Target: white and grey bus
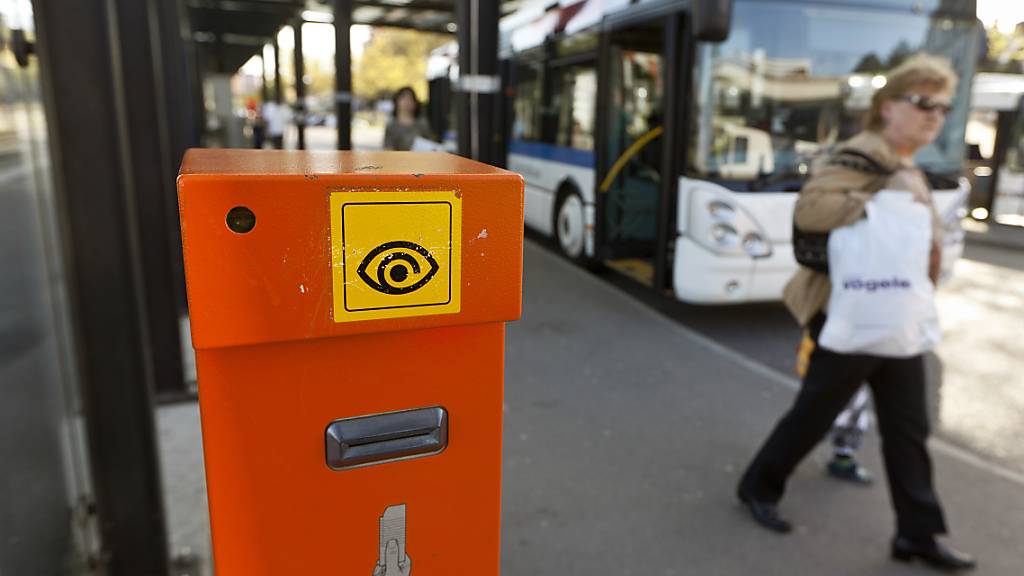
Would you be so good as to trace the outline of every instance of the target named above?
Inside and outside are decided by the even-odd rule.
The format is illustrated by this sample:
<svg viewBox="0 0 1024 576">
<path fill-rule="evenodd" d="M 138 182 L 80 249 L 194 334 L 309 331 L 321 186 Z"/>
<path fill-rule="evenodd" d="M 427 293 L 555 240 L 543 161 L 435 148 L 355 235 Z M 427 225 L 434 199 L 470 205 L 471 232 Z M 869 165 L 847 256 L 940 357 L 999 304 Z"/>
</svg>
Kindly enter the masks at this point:
<svg viewBox="0 0 1024 576">
<path fill-rule="evenodd" d="M 688 302 L 711 304 L 776 300 L 796 267 L 791 248 L 792 208 L 814 159 L 857 131 L 873 91 L 885 84 L 884 73 L 917 51 L 949 57 L 962 78 L 953 109 L 937 142 L 920 153 L 918 163 L 932 176 L 938 205 L 955 222 L 955 202 L 965 196 L 966 181 L 960 177 L 964 155 L 964 135 L 980 29 L 972 0 L 735 0 L 725 41 L 700 40 L 700 8 L 723 2 L 588 0 L 584 2 L 535 2 L 501 22 L 502 50 L 512 108 L 507 165 L 526 179 L 525 221 L 530 228 L 554 237 L 564 255 L 581 263 L 600 262 Z M 962 235 L 951 235 L 950 263 L 959 256 Z M 441 74 L 455 74 L 439 59 L 430 67 Z"/>
</svg>

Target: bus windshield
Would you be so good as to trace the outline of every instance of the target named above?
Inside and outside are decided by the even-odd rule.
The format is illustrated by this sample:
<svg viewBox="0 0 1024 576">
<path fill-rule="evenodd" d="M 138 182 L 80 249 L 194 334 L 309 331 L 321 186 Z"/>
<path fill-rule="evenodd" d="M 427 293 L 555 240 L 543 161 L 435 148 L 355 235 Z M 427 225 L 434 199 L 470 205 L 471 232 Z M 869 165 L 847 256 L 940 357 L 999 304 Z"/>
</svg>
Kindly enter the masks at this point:
<svg viewBox="0 0 1024 576">
<path fill-rule="evenodd" d="M 698 44 L 694 83 L 694 130 L 689 163 L 692 172 L 739 190 L 798 190 L 816 157 L 857 132 L 874 91 L 885 84 L 884 74 L 916 52 L 923 51 L 950 59 L 962 79 L 954 99 L 954 108 L 936 142 L 918 154 L 917 161 L 926 170 L 950 176 L 961 170 L 970 84 L 978 39 L 976 21 L 885 9 L 852 8 L 831 4 L 740 1 L 736 2 L 732 32 L 724 44 Z"/>
</svg>

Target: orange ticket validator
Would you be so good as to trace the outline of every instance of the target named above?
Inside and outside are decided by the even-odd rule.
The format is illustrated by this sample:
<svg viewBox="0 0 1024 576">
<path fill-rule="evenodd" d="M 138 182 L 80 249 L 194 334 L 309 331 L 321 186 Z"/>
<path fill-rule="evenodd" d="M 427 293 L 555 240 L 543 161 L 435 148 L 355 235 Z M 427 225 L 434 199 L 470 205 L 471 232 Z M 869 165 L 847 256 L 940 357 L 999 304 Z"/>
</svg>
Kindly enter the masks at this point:
<svg viewBox="0 0 1024 576">
<path fill-rule="evenodd" d="M 177 183 L 192 335 L 198 371 L 203 438 L 216 572 L 220 575 L 385 576 L 499 574 L 499 546 L 504 323 L 520 317 L 522 284 L 523 180 L 516 174 L 444 153 L 371 152 L 319 152 L 195 149 L 186 153 Z"/>
</svg>

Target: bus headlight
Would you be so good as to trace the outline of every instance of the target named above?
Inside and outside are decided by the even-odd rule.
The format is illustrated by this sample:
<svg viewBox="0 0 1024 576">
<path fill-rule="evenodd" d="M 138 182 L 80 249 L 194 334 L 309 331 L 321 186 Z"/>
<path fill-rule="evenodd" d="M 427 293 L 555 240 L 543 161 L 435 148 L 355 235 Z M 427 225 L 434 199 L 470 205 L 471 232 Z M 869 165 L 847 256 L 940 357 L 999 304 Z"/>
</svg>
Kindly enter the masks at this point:
<svg viewBox="0 0 1024 576">
<path fill-rule="evenodd" d="M 708 211 L 715 220 L 722 222 L 732 222 L 735 218 L 735 208 L 726 202 L 719 200 L 713 200 L 707 204 Z"/>
<path fill-rule="evenodd" d="M 691 205 L 694 209 L 690 210 L 686 232 L 693 240 L 720 256 L 762 258 L 771 256 L 773 249 L 771 242 L 761 226 L 744 207 L 733 202 L 727 195 L 706 190 L 699 190 L 691 198 Z"/>
<path fill-rule="evenodd" d="M 749 255 L 755 258 L 761 258 L 771 255 L 771 248 L 768 242 L 757 232 L 750 232 L 743 238 L 743 247 Z"/>
<path fill-rule="evenodd" d="M 725 248 L 733 248 L 739 245 L 739 234 L 733 226 L 725 223 L 718 223 L 713 226 L 711 230 L 711 235 L 715 243 L 719 246 Z"/>
</svg>

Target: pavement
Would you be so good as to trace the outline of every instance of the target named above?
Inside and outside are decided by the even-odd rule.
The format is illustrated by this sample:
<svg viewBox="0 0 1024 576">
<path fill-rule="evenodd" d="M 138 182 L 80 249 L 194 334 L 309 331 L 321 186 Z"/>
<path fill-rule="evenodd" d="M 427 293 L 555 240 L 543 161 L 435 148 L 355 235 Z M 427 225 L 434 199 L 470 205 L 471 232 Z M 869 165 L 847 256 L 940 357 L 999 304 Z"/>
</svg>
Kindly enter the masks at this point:
<svg viewBox="0 0 1024 576">
<path fill-rule="evenodd" d="M 756 527 L 736 501 L 733 490 L 744 465 L 792 400 L 797 382 L 750 356 L 740 354 L 664 316 L 606 282 L 572 266 L 530 241 L 525 246 L 524 318 L 508 325 L 505 392 L 502 574 L 509 575 L 703 574 L 722 575 L 863 574 L 906 575 L 931 573 L 921 567 L 895 564 L 886 557 L 893 520 L 884 483 L 867 488 L 841 484 L 823 475 L 828 452 L 819 448 L 796 470 L 781 510 L 798 525 L 793 535 L 780 536 Z M 936 479 L 956 545 L 980 557 L 979 575 L 1019 575 L 1024 554 L 1019 546 L 1024 528 L 1024 475 L 996 465 L 942 440 L 932 443 Z M 209 559 L 209 540 L 197 405 L 181 404 L 162 407 L 158 416 L 173 550 L 187 548 Z M 863 451 L 864 463 L 881 474 L 878 447 L 872 435 Z"/>
<path fill-rule="evenodd" d="M 384 123 L 370 124 L 360 118 L 353 124 L 350 136 L 353 150 L 380 150 L 382 146 L 384 133 Z M 337 128 L 326 126 L 307 126 L 305 130 L 306 150 L 336 150 L 337 136 Z M 293 149 L 297 148 L 297 132 L 291 127 L 285 137 L 286 148 Z"/>
</svg>

